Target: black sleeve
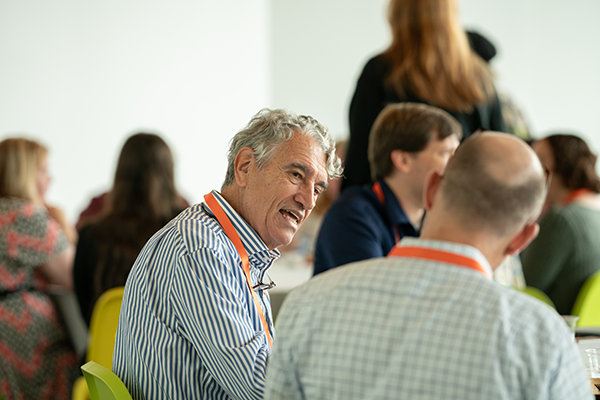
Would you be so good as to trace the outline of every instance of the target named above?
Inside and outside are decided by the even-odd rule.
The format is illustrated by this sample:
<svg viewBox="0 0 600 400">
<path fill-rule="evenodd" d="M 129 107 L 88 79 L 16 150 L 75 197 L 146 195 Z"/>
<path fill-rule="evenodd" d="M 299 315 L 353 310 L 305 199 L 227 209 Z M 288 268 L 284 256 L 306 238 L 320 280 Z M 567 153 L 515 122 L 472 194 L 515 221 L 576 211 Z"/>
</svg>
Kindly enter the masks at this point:
<svg viewBox="0 0 600 400">
<path fill-rule="evenodd" d="M 367 151 L 368 147 L 370 130 L 375 120 L 385 105 L 386 96 L 384 83 L 388 68 L 385 60 L 381 55 L 369 60 L 358 80 L 355 92 L 351 102 L 349 115 L 350 137 L 348 149 L 346 157 L 344 174 L 345 178 L 342 182 L 342 190 L 350 186 L 367 184 L 371 181 L 370 170 Z"/>
<path fill-rule="evenodd" d="M 490 129 L 494 131 L 501 132 L 508 132 L 502 113 L 501 102 L 497 93 L 495 93 L 494 97 L 490 105 L 491 110 L 490 111 Z"/>
<path fill-rule="evenodd" d="M 73 268 L 73 273 L 74 289 L 81 313 L 88 327 L 90 323 L 93 306 L 93 284 L 97 261 L 97 251 L 94 245 L 93 232 L 93 226 L 86 226 L 80 233 Z"/>
</svg>

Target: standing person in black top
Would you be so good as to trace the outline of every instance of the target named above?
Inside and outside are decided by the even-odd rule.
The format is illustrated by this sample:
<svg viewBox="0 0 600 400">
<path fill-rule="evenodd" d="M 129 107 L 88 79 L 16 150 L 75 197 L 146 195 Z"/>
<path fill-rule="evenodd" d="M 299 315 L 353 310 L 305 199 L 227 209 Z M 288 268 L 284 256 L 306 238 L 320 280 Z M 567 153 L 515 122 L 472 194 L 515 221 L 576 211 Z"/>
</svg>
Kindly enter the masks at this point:
<svg viewBox="0 0 600 400">
<path fill-rule="evenodd" d="M 370 180 L 370 170 L 367 155 L 368 140 L 371 128 L 378 114 L 387 104 L 402 102 L 418 102 L 437 106 L 449 112 L 462 126 L 464 139 L 480 127 L 488 130 L 505 131 L 499 100 L 493 85 L 493 78 L 491 70 L 487 63 L 471 49 L 467 35 L 459 24 L 457 3 L 453 0 L 391 0 L 388 10 L 388 18 L 392 32 L 392 43 L 387 50 L 368 61 L 359 79 L 350 107 L 350 141 L 345 166 L 345 179 L 342 185 L 343 189 L 349 186 L 367 184 Z"/>
<path fill-rule="evenodd" d="M 187 203 L 177 191 L 174 180 L 174 164 L 171 151 L 166 143 L 157 134 L 139 133 L 130 137 L 123 146 L 119 158 L 113 187 L 107 196 L 107 206 L 101 215 L 93 222 L 81 228 L 73 270 L 75 290 L 83 317 L 89 326 L 92 311 L 96 301 L 103 292 L 114 287 L 125 285 L 129 272 L 142 248 L 149 238 L 186 207 Z"/>
</svg>

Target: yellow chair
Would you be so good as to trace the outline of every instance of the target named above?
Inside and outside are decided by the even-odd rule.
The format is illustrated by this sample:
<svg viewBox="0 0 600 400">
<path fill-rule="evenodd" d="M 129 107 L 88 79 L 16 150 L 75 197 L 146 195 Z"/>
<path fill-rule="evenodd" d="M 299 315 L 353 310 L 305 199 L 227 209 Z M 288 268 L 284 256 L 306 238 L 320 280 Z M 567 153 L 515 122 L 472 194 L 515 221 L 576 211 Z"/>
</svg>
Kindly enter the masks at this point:
<svg viewBox="0 0 600 400">
<path fill-rule="evenodd" d="M 92 314 L 90 325 L 88 343 L 88 349 L 86 355 L 86 361 L 93 361 L 110 370 L 112 367 L 112 360 L 118 322 L 123 295 L 124 287 L 121 286 L 108 290 L 100 296 L 95 305 Z M 89 400 L 89 395 L 83 377 L 77 380 L 74 385 L 72 395 L 72 400 Z"/>
<path fill-rule="evenodd" d="M 123 286 L 110 289 L 101 295 L 94 307 L 90 323 L 89 338 L 89 344 L 86 357 L 87 361 L 94 361 L 108 369 L 112 369 L 112 360 L 118 322 L 124 289 Z"/>
<path fill-rule="evenodd" d="M 571 313 L 572 315 L 580 316 L 577 326 L 580 327 L 600 327 L 600 270 L 588 278 L 580 290 L 578 294 Z"/>
<path fill-rule="evenodd" d="M 72 397 L 71 395 L 72 400 L 90 400 L 90 394 L 84 377 L 79 377 L 74 383 L 72 390 Z"/>
<path fill-rule="evenodd" d="M 132 397 L 123 383 L 112 371 L 92 361 L 90 361 L 81 367 L 85 379 L 91 395 L 91 400 L 132 400 Z"/>
<path fill-rule="evenodd" d="M 555 306 L 551 299 L 543 292 L 535 287 L 527 286 L 525 288 L 519 289 L 517 289 L 521 291 L 540 300 L 555 309 Z"/>
</svg>

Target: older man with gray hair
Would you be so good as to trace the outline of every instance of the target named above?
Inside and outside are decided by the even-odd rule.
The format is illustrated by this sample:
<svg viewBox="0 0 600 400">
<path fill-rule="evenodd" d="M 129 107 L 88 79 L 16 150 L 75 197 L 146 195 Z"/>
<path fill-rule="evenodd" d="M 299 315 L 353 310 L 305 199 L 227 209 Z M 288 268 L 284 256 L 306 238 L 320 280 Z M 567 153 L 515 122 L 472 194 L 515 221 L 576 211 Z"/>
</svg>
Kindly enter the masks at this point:
<svg viewBox="0 0 600 400">
<path fill-rule="evenodd" d="M 188 208 L 151 238 L 141 252 L 131 271 L 125 289 L 114 353 L 113 369 L 129 389 L 134 399 L 158 398 L 181 399 L 193 398 L 212 399 L 260 399 L 263 395 L 266 367 L 274 331 L 267 289 L 272 285 L 266 272 L 278 255 L 277 246 L 289 244 L 299 227 L 310 213 L 319 194 L 327 188 L 327 180 L 341 175 L 341 162 L 335 154 L 335 145 L 326 128 L 309 116 L 297 116 L 281 110 L 263 110 L 253 117 L 249 124 L 232 139 L 228 155 L 228 169 L 221 193 L 213 191 L 205 196 L 205 202 Z"/>
<path fill-rule="evenodd" d="M 536 236 L 539 228 L 535 221 L 545 198 L 545 173 L 535 154 L 522 140 L 510 135 L 491 133 L 470 137 L 459 147 L 444 173 L 431 172 L 423 195 L 427 213 L 420 238 L 403 238 L 387 257 L 354 263 L 318 276 L 289 295 L 283 305 L 278 323 L 278 338 L 268 369 L 266 399 L 382 399 L 399 398 L 416 400 L 445 398 L 466 400 L 495 399 L 593 399 L 578 349 L 565 323 L 553 309 L 534 298 L 498 284 L 492 280 L 492 272 L 509 255 L 518 253 Z"/>
</svg>

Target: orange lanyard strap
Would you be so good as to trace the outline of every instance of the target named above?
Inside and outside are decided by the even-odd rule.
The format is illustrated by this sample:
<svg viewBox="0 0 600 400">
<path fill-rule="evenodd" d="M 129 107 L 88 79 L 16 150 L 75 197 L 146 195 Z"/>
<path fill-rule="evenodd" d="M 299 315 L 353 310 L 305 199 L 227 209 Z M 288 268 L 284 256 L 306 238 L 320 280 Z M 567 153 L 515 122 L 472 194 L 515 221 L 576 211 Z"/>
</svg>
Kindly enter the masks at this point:
<svg viewBox="0 0 600 400">
<path fill-rule="evenodd" d="M 485 269 L 474 259 L 464 256 L 440 250 L 410 246 L 396 246 L 389 252 L 388 256 L 406 257 L 411 258 L 416 258 L 446 263 L 475 270 L 481 273 L 489 279 L 492 279 L 491 273 Z"/>
<path fill-rule="evenodd" d="M 383 191 L 379 182 L 375 182 L 372 187 L 373 192 L 375 193 L 379 200 L 382 205 L 385 204 L 385 197 Z"/>
<path fill-rule="evenodd" d="M 385 197 L 381 186 L 379 182 L 375 182 L 372 187 L 372 189 L 375 194 L 384 208 L 385 210 Z M 400 240 L 400 234 L 399 234 L 397 226 L 393 226 L 392 228 L 394 231 L 395 241 L 396 245 Z"/>
<path fill-rule="evenodd" d="M 590 189 L 584 188 L 582 189 L 578 189 L 571 192 L 566 196 L 565 196 L 561 202 L 562 205 L 567 205 L 571 203 L 580 197 L 592 192 Z"/>
<path fill-rule="evenodd" d="M 234 245 L 241 259 L 244 272 L 249 290 L 250 290 L 254 303 L 258 311 L 260 319 L 266 334 L 270 346 L 272 349 L 272 343 L 267 323 L 259 300 L 253 288 L 250 275 L 249 261 L 247 253 L 236 230 L 224 211 L 211 192 L 203 197 L 207 204 L 215 216 L 225 232 L 225 233 Z"/>
</svg>

